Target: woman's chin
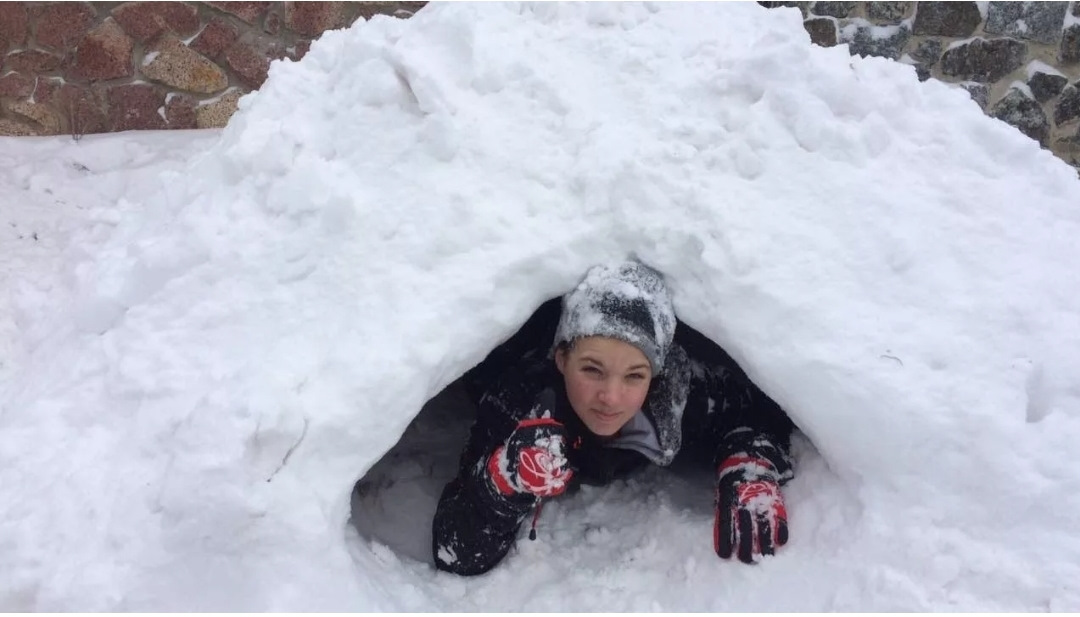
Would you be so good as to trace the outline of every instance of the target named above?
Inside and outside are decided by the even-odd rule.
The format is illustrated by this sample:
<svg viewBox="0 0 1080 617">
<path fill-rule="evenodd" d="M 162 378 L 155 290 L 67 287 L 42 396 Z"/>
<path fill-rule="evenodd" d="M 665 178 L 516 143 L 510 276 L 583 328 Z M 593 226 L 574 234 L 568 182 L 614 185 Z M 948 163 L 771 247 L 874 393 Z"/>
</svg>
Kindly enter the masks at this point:
<svg viewBox="0 0 1080 617">
<path fill-rule="evenodd" d="M 593 413 L 587 425 L 591 432 L 599 436 L 604 437 L 612 436 L 620 430 L 626 423 L 627 419 L 620 416 L 606 417 Z"/>
</svg>

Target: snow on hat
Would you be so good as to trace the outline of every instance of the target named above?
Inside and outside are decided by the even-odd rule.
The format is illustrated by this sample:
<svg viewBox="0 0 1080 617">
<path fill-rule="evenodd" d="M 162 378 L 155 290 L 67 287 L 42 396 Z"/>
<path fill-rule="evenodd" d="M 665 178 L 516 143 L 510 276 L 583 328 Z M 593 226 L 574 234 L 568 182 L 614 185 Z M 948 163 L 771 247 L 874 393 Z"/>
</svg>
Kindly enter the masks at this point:
<svg viewBox="0 0 1080 617">
<path fill-rule="evenodd" d="M 631 261 L 615 266 L 600 265 L 590 269 L 582 282 L 562 298 L 562 310 L 551 353 L 562 343 L 590 336 L 603 336 L 618 339 L 633 345 L 642 351 L 656 373 L 661 371 L 674 335 L 676 320 L 670 294 L 660 273 L 638 262 Z"/>
</svg>

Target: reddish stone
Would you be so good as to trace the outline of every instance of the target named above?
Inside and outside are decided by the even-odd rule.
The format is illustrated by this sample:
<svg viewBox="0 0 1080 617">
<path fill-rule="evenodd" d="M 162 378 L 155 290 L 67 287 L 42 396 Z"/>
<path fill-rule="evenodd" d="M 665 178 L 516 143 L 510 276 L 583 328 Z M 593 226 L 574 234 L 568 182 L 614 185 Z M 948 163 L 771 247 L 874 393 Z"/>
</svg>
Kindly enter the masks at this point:
<svg viewBox="0 0 1080 617">
<path fill-rule="evenodd" d="M 69 76 L 77 80 L 97 81 L 132 76 L 134 72 L 133 63 L 133 42 L 112 19 L 108 19 L 91 31 L 77 48 L 74 65 L 68 71 Z"/>
<path fill-rule="evenodd" d="M 254 24 L 268 8 L 270 2 L 205 2 L 204 4 L 211 6 L 219 10 L 233 15 L 250 24 Z"/>
<path fill-rule="evenodd" d="M 107 95 L 109 117 L 112 131 L 139 130 L 158 130 L 167 128 L 166 120 L 158 111 L 165 106 L 165 93 L 150 85 L 144 84 L 132 84 L 109 88 Z"/>
<path fill-rule="evenodd" d="M 107 129 L 107 117 L 99 98 L 88 88 L 68 84 L 61 86 L 55 100 L 61 111 L 67 132 L 73 135 L 79 135 L 103 132 Z"/>
<path fill-rule="evenodd" d="M 197 105 L 194 99 L 185 95 L 175 94 L 171 94 L 166 97 L 165 113 L 169 129 L 193 129 L 197 128 L 195 109 Z"/>
<path fill-rule="evenodd" d="M 348 25 L 344 2 L 286 2 L 286 23 L 290 29 L 298 33 L 309 36 L 318 36 L 327 30 L 341 28 Z"/>
<path fill-rule="evenodd" d="M 13 72 L 0 77 L 0 97 L 27 98 L 34 92 L 34 80 L 31 78 L 22 74 Z"/>
<path fill-rule="evenodd" d="M 39 50 L 24 50 L 10 53 L 4 60 L 5 70 L 12 70 L 33 73 L 38 73 L 54 71 L 59 67 L 63 59 L 62 57 Z"/>
<path fill-rule="evenodd" d="M 213 19 L 192 42 L 189 47 L 193 50 L 211 59 L 216 59 L 225 50 L 237 40 L 238 33 L 235 27 L 220 19 Z"/>
<path fill-rule="evenodd" d="M 252 89 L 258 89 L 265 81 L 267 77 L 270 63 L 270 58 L 265 54 L 258 51 L 248 44 L 237 42 L 225 52 L 225 61 L 232 70 L 236 72 L 242 83 Z"/>
<path fill-rule="evenodd" d="M 106 125 L 104 112 L 97 96 L 88 88 L 65 83 L 60 79 L 39 78 L 34 93 L 34 100 L 42 104 L 49 105 L 56 109 L 61 119 L 65 132 L 75 135 L 102 132 Z"/>
<path fill-rule="evenodd" d="M 310 49 L 312 41 L 304 40 L 298 42 L 294 47 L 290 56 L 294 61 L 298 61 L 306 55 Z"/>
<path fill-rule="evenodd" d="M 17 49 L 23 47 L 26 41 L 29 25 L 25 3 L 21 2 L 2 2 L 0 6 L 0 54 L 6 53 L 10 49 Z"/>
<path fill-rule="evenodd" d="M 278 13 L 274 12 L 269 14 L 266 19 L 264 25 L 264 31 L 269 34 L 276 35 L 280 32 L 281 26 L 281 19 Z"/>
<path fill-rule="evenodd" d="M 96 21 L 96 12 L 89 2 L 54 2 L 36 6 L 31 9 L 32 16 L 37 25 L 35 38 L 37 46 L 62 52 L 66 52 L 77 46 Z"/>
<path fill-rule="evenodd" d="M 140 42 L 147 42 L 167 29 L 180 36 L 193 35 L 199 29 L 199 21 L 196 7 L 182 2 L 129 2 L 114 8 L 110 13 L 127 33 Z"/>
</svg>

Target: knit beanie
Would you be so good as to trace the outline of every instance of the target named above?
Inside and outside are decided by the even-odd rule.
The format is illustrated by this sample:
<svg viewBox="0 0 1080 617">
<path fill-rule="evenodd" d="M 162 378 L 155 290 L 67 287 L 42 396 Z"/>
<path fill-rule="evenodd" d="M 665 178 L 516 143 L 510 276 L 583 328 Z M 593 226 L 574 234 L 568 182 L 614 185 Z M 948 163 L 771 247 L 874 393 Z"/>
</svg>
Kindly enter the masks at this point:
<svg viewBox="0 0 1080 617">
<path fill-rule="evenodd" d="M 559 344 L 590 336 L 604 336 L 624 341 L 640 349 L 650 362 L 654 375 L 662 371 L 665 359 L 674 337 L 676 321 L 670 294 L 660 274 L 655 270 L 636 261 L 629 261 L 615 266 L 601 265 L 590 268 L 582 282 L 562 298 L 562 310 L 551 352 L 552 356 Z"/>
</svg>

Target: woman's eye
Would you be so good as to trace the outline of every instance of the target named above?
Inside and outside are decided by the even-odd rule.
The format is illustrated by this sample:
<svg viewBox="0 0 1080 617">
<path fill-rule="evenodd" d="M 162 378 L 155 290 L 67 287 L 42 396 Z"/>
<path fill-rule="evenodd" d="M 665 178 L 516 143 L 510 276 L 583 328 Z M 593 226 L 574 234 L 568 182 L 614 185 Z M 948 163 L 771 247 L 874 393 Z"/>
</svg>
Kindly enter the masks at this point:
<svg viewBox="0 0 1080 617">
<path fill-rule="evenodd" d="M 595 367 L 591 366 L 583 367 L 583 371 L 590 374 L 595 375 L 600 375 L 601 373 L 599 369 Z"/>
<path fill-rule="evenodd" d="M 632 374 L 627 376 L 627 379 L 631 381 L 636 381 L 641 380 L 645 378 L 644 375 L 640 374 Z"/>
</svg>

